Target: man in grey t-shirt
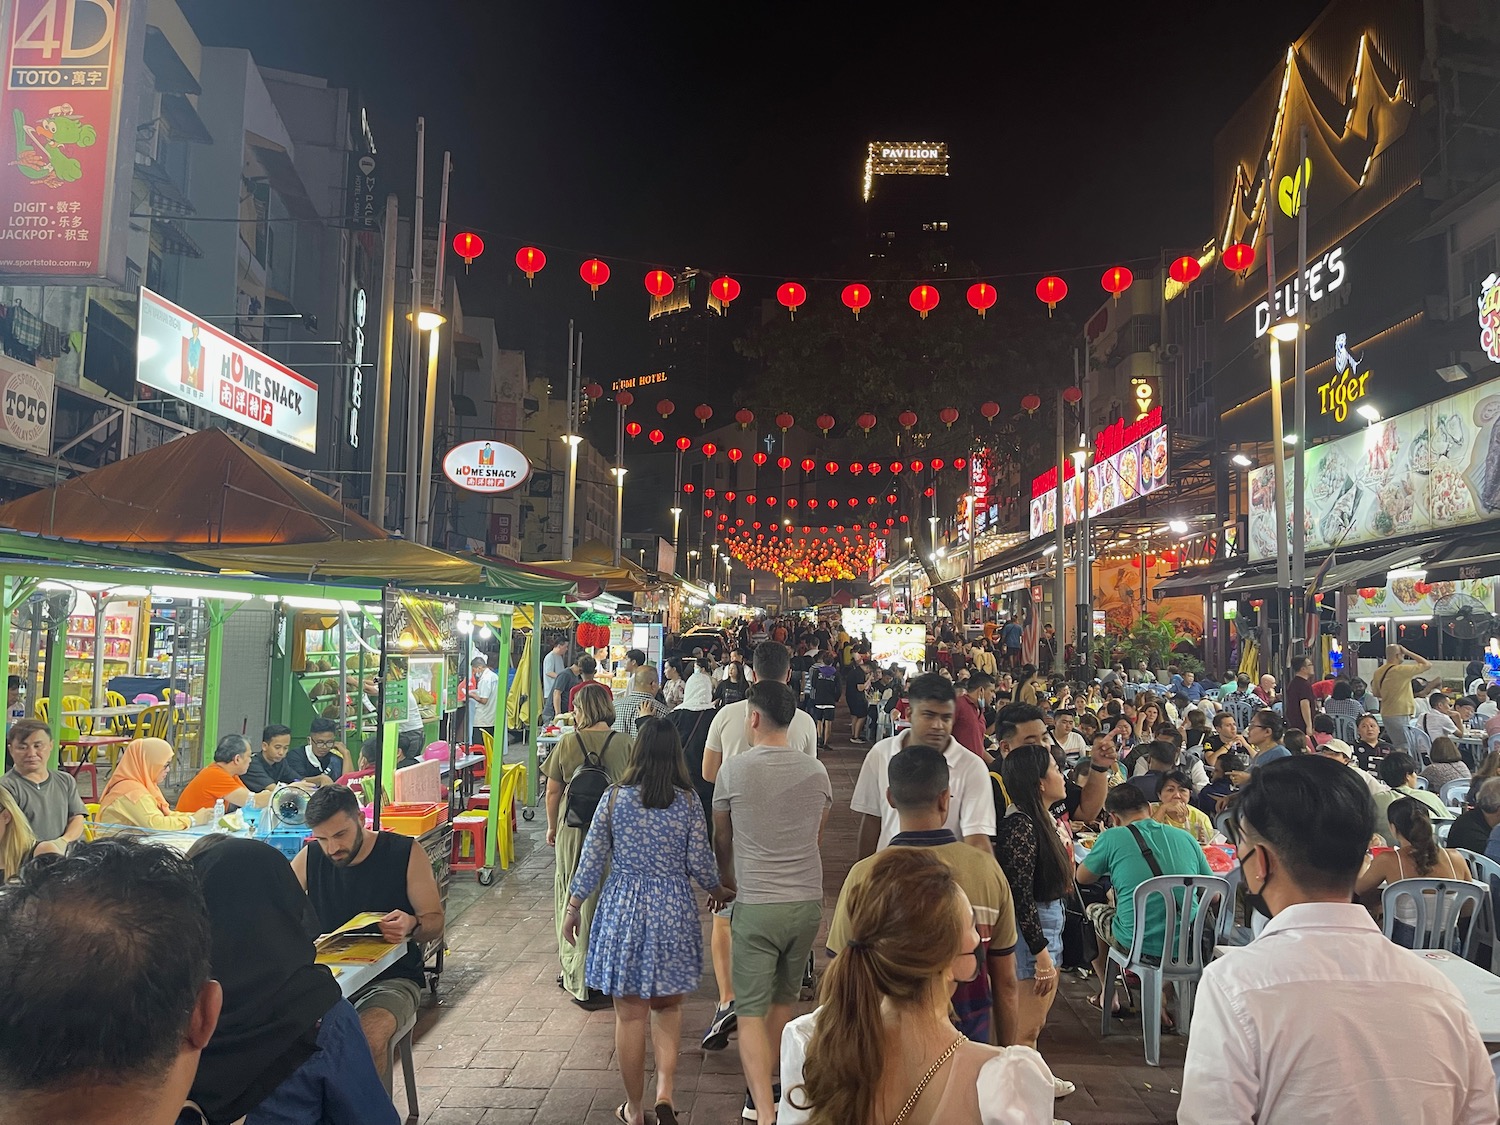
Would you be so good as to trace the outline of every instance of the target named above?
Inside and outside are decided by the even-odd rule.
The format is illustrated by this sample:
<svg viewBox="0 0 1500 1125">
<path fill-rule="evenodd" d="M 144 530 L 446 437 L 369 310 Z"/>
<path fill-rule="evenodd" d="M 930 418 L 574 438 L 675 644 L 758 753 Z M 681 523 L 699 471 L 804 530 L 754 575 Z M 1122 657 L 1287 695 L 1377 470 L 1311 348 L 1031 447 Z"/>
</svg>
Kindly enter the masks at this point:
<svg viewBox="0 0 1500 1125">
<path fill-rule="evenodd" d="M 737 891 L 732 920 L 732 971 L 742 1059 L 752 1107 L 762 1122 L 775 1119 L 772 1073 L 782 1034 L 799 991 L 803 971 L 819 926 L 823 891 L 820 841 L 832 801 L 830 779 L 820 761 L 788 746 L 788 730 L 797 711 L 795 693 L 784 683 L 759 681 L 748 690 L 745 734 L 751 748 L 725 762 L 717 775 L 714 797 L 714 846 L 722 882 Z"/>
<path fill-rule="evenodd" d="M 52 746 L 50 731 L 46 724 L 38 720 L 23 720 L 13 725 L 8 734 L 8 744 L 15 766 L 0 778 L 0 783 L 10 792 L 38 839 L 36 854 L 64 854 L 71 845 L 82 837 L 85 826 L 86 810 L 71 774 L 47 768 Z"/>
</svg>

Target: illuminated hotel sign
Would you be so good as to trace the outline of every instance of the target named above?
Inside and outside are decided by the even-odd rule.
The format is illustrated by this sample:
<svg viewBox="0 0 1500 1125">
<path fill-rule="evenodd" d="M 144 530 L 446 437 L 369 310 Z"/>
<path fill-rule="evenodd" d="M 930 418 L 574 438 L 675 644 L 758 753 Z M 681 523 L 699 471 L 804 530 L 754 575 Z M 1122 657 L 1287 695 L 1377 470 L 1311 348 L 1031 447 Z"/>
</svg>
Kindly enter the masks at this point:
<svg viewBox="0 0 1500 1125">
<path fill-rule="evenodd" d="M 1303 318 L 1308 321 L 1316 305 L 1343 286 L 1346 278 L 1346 269 L 1343 259 L 1343 248 L 1340 246 L 1329 251 L 1310 264 L 1305 273 L 1310 312 Z M 1267 300 L 1258 301 L 1254 311 L 1256 339 L 1265 335 L 1273 320 L 1282 316 L 1297 317 L 1301 308 L 1299 279 L 1293 278 L 1277 289 L 1274 316 Z"/>
<path fill-rule="evenodd" d="M 610 383 L 610 391 L 634 390 L 667 382 L 667 375 L 664 371 L 651 374 L 615 380 Z"/>
<path fill-rule="evenodd" d="M 1095 436 L 1094 461 L 1084 477 L 1077 476 L 1071 461 L 1065 464 L 1063 503 L 1064 526 L 1074 523 L 1086 503 L 1089 516 L 1096 516 L 1158 490 L 1166 483 L 1168 463 L 1167 427 L 1163 424 L 1160 407 L 1154 407 L 1143 417 L 1129 424 L 1119 420 Z M 1055 532 L 1056 525 L 1057 469 L 1053 469 L 1033 479 L 1030 506 L 1030 538 Z"/>
</svg>

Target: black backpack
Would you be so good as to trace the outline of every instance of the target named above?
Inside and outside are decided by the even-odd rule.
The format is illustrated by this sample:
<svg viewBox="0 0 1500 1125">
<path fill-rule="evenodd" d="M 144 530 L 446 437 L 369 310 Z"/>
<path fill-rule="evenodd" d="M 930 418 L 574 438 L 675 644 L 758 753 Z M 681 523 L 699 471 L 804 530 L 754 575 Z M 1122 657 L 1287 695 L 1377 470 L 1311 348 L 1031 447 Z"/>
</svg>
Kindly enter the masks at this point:
<svg viewBox="0 0 1500 1125">
<path fill-rule="evenodd" d="M 579 744 L 583 754 L 583 762 L 568 781 L 564 797 L 564 822 L 567 826 L 587 830 L 591 823 L 598 805 L 612 782 L 602 765 L 602 758 L 616 733 L 611 731 L 598 755 L 592 755 L 579 737 Z"/>
</svg>

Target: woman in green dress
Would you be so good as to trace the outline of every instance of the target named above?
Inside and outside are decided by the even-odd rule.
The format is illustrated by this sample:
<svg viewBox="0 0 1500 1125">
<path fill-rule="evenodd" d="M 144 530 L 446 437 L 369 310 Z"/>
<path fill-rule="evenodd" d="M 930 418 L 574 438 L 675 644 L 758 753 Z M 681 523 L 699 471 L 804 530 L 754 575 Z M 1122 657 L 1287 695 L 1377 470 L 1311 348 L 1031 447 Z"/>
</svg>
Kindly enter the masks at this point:
<svg viewBox="0 0 1500 1125">
<path fill-rule="evenodd" d="M 583 818 L 583 828 L 568 825 L 566 791 L 575 774 L 587 764 L 603 770 L 611 783 L 619 783 L 631 758 L 631 740 L 610 728 L 615 718 L 615 707 L 605 688 L 588 682 L 575 695 L 572 705 L 576 725 L 574 731 L 563 737 L 540 768 L 546 779 L 547 843 L 556 850 L 554 890 L 555 922 L 561 968 L 560 986 L 588 1009 L 610 1007 L 610 997 L 587 989 L 584 978 L 590 925 L 598 897 L 597 890 L 582 903 L 577 940 L 571 944 L 563 939 L 563 927 L 569 899 L 569 887 L 575 875 L 591 815 Z"/>
</svg>

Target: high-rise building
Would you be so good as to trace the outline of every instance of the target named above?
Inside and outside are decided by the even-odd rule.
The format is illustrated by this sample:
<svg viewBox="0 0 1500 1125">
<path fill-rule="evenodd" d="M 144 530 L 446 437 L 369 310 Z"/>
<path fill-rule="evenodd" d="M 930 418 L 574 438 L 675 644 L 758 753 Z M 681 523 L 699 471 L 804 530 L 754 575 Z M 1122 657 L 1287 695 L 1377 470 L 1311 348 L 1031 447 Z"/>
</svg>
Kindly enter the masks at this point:
<svg viewBox="0 0 1500 1125">
<path fill-rule="evenodd" d="M 861 202 L 865 243 L 870 260 L 886 262 L 893 274 L 913 270 L 931 275 L 946 272 L 948 261 L 950 205 L 948 148 L 945 142 L 871 141 L 867 147 L 861 184 Z"/>
</svg>

